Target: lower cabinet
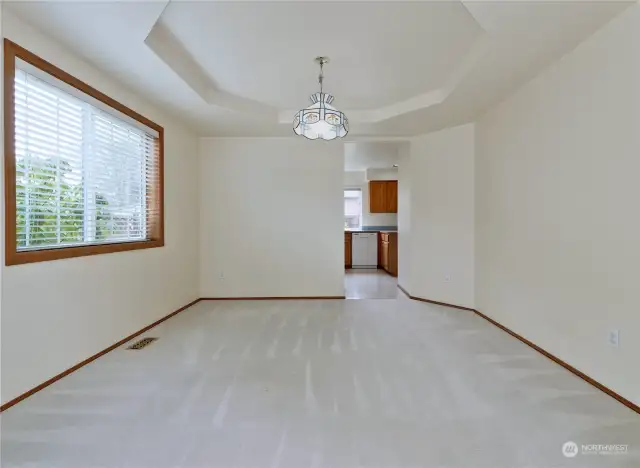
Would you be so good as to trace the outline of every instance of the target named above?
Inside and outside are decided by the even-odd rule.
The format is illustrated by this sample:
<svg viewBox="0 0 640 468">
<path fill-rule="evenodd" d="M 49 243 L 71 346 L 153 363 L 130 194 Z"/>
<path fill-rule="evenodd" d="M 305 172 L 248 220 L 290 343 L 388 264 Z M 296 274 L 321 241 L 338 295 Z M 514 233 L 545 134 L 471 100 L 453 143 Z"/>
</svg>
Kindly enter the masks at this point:
<svg viewBox="0 0 640 468">
<path fill-rule="evenodd" d="M 397 276 L 398 272 L 397 239 L 397 233 L 386 233 L 380 233 L 381 239 L 381 265 L 383 269 L 393 276 Z"/>
<path fill-rule="evenodd" d="M 352 247 L 351 242 L 352 238 L 351 233 L 345 233 L 345 268 L 351 268 L 352 264 Z"/>
<path fill-rule="evenodd" d="M 384 270 L 388 271 L 389 263 L 389 242 L 383 240 L 381 243 L 381 265 Z"/>
</svg>

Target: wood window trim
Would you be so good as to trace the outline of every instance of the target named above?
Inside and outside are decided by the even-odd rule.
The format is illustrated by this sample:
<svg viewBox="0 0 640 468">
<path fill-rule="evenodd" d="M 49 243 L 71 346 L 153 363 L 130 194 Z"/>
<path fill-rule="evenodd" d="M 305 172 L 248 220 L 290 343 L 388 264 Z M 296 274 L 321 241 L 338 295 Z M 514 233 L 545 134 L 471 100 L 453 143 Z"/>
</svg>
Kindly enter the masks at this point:
<svg viewBox="0 0 640 468">
<path fill-rule="evenodd" d="M 102 254 L 160 247 L 164 246 L 164 128 L 150 120 L 15 43 L 5 38 L 4 43 L 4 168 L 5 194 L 5 262 L 6 266 Z M 53 248 L 25 251 L 17 251 L 15 131 L 15 99 L 14 95 L 16 59 L 20 59 L 30 64 L 152 129 L 158 132 L 158 183 L 151 187 L 151 204 L 155 205 L 158 216 L 150 225 L 151 234 L 149 240 L 141 241 Z"/>
</svg>

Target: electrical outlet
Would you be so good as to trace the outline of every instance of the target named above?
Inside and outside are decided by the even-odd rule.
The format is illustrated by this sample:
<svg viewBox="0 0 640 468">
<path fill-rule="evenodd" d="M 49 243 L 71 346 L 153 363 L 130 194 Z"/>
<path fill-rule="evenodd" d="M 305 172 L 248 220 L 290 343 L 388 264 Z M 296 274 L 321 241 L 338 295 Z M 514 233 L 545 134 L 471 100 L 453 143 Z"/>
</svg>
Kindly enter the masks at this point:
<svg viewBox="0 0 640 468">
<path fill-rule="evenodd" d="M 610 331 L 609 329 L 608 340 L 608 344 L 612 347 L 618 348 L 620 345 L 620 333 L 618 329 L 611 329 Z"/>
<path fill-rule="evenodd" d="M 224 272 L 222 270 L 220 273 L 220 280 L 224 280 L 225 278 Z"/>
<path fill-rule="evenodd" d="M 444 279 L 446 283 L 447 282 L 450 282 L 451 280 L 451 276 L 449 275 L 445 275 Z"/>
</svg>

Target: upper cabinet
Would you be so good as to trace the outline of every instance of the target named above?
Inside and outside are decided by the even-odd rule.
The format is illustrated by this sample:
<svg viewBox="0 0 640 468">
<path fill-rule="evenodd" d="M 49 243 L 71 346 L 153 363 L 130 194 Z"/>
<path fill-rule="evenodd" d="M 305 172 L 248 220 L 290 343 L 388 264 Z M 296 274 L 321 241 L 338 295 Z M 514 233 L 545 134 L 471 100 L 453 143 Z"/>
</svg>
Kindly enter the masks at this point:
<svg viewBox="0 0 640 468">
<path fill-rule="evenodd" d="M 393 213 L 398 213 L 398 183 L 397 179 L 392 181 L 387 181 L 387 205 L 388 211 L 386 212 Z"/>
<path fill-rule="evenodd" d="M 383 180 L 379 181 L 369 181 L 369 191 L 370 213 L 397 213 L 397 180 Z"/>
</svg>

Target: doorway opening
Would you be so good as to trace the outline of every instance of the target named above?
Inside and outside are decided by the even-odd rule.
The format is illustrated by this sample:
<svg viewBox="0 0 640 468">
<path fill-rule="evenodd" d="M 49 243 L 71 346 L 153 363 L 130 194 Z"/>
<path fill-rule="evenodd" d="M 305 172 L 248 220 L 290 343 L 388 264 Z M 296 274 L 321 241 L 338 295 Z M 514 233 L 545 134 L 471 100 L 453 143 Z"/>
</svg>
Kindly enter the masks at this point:
<svg viewBox="0 0 640 468">
<path fill-rule="evenodd" d="M 344 191 L 345 263 L 345 275 L 344 282 L 346 299 L 393 299 L 398 296 L 397 279 L 397 233 L 395 226 L 383 227 L 363 225 L 364 198 L 365 190 L 361 187 L 346 187 Z"/>
<path fill-rule="evenodd" d="M 408 149 L 406 142 L 392 141 L 355 141 L 344 143 L 344 230 L 345 274 L 344 281 L 345 295 L 347 299 L 393 299 L 398 297 L 397 279 L 398 269 L 398 198 L 399 166 Z"/>
</svg>

